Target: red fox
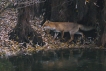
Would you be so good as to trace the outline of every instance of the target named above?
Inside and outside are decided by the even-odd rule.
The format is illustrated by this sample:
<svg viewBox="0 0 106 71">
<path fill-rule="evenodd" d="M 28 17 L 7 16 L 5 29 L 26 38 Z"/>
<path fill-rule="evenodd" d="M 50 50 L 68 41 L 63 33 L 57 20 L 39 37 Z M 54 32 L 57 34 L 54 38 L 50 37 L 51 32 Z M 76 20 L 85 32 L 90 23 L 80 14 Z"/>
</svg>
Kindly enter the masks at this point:
<svg viewBox="0 0 106 71">
<path fill-rule="evenodd" d="M 84 37 L 82 32 L 79 32 L 79 29 L 86 31 L 92 30 L 94 28 L 92 27 L 87 27 L 80 24 L 79 24 L 72 22 L 55 22 L 47 21 L 43 24 L 43 28 L 47 30 L 47 29 L 52 30 L 54 30 L 55 33 L 54 38 L 55 39 L 59 33 L 60 31 L 62 33 L 61 38 L 64 39 L 63 36 L 64 36 L 64 32 L 69 32 L 70 33 L 70 37 L 71 37 L 69 41 L 70 43 L 74 38 L 74 34 L 81 34 L 83 39 L 83 37 Z"/>
</svg>

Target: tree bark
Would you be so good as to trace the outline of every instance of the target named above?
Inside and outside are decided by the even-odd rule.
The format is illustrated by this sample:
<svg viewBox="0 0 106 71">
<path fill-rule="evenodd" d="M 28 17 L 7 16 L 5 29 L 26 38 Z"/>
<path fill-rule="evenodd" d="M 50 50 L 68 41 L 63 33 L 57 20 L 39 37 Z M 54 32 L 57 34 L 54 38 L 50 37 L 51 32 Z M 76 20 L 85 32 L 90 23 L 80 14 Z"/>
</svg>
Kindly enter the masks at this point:
<svg viewBox="0 0 106 71">
<path fill-rule="evenodd" d="M 104 20 L 103 29 L 104 27 L 103 34 L 100 36 L 102 36 L 101 39 L 102 46 L 106 46 L 106 1 L 104 1 L 104 7 L 102 15 L 103 13 L 103 22 Z"/>
<path fill-rule="evenodd" d="M 41 35 L 34 31 L 31 26 L 29 21 L 30 19 L 30 7 L 26 7 L 22 8 L 19 8 L 18 11 L 19 15 L 18 13 L 18 22 L 16 26 L 10 34 L 10 39 L 12 39 L 19 42 L 25 42 L 29 43 L 31 41 L 35 44 L 43 45 L 44 43 L 42 39 Z"/>
</svg>

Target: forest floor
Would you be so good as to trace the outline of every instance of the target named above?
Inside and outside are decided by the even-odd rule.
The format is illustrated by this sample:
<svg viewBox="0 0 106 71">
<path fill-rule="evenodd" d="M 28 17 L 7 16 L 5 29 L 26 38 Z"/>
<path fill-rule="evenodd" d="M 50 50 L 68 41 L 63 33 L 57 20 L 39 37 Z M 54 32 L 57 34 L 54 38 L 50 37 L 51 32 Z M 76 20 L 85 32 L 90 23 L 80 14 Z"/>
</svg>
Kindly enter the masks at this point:
<svg viewBox="0 0 106 71">
<path fill-rule="evenodd" d="M 44 46 L 40 46 L 36 44 L 34 47 L 29 43 L 26 44 L 27 47 L 23 47 L 22 44 L 24 43 L 19 43 L 15 41 L 11 40 L 9 40 L 9 36 L 8 33 L 12 31 L 12 29 L 16 26 L 17 22 L 17 14 L 18 14 L 16 9 L 6 9 L 5 11 L 0 14 L 0 56 L 2 57 L 15 56 L 20 54 L 31 55 L 33 53 L 34 53 L 44 50 L 44 51 L 53 50 L 65 49 L 69 48 L 67 49 L 72 48 L 94 48 L 98 49 L 101 48 L 96 46 L 94 41 L 90 39 L 85 41 L 84 44 L 79 44 L 82 42 L 78 41 L 76 43 L 60 42 L 60 39 L 53 40 L 55 39 L 52 38 L 54 37 L 49 34 L 50 33 L 45 32 L 41 25 L 38 23 L 41 23 L 42 19 L 43 18 L 35 18 L 35 20 L 31 20 L 30 22 L 32 27 L 36 32 L 41 34 L 44 42 L 45 42 L 45 45 Z"/>
</svg>

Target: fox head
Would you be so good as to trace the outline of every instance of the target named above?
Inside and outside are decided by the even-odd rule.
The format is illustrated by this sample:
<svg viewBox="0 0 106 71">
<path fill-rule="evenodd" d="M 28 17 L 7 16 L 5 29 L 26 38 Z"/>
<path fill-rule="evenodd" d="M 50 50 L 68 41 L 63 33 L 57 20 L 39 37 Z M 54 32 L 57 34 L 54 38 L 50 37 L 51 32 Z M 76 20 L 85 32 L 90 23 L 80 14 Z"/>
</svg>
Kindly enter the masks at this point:
<svg viewBox="0 0 106 71">
<path fill-rule="evenodd" d="M 54 28 L 52 23 L 48 20 L 43 24 L 43 28 L 46 29 L 48 29 L 53 30 Z"/>
<path fill-rule="evenodd" d="M 44 22 L 46 23 L 43 24 L 43 28 L 44 27 L 48 25 L 50 21 L 48 20 Z"/>
</svg>

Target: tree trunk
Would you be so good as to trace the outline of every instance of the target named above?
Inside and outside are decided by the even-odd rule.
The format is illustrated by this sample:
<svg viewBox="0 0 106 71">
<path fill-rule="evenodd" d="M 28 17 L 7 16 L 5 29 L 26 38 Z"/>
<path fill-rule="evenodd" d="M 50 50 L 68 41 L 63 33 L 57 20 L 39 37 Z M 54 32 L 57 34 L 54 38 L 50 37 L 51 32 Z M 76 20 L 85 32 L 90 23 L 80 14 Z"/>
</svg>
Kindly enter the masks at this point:
<svg viewBox="0 0 106 71">
<path fill-rule="evenodd" d="M 68 13 L 67 8 L 67 3 L 66 2 L 68 1 L 64 0 L 52 0 L 51 3 L 51 20 L 54 21 L 67 21 L 67 11 Z"/>
<path fill-rule="evenodd" d="M 26 7 L 22 8 L 19 8 L 18 11 L 19 15 L 18 13 L 18 22 L 16 26 L 12 32 L 10 34 L 10 39 L 17 40 L 15 41 L 21 42 L 25 42 L 29 43 L 31 41 L 36 44 L 43 45 L 44 44 L 42 39 L 41 35 L 35 32 L 32 28 L 29 21 L 30 19 L 30 7 Z"/>
<path fill-rule="evenodd" d="M 104 1 L 105 4 L 104 5 L 103 14 L 102 12 L 103 16 L 103 22 L 104 20 L 103 28 L 104 28 L 101 40 L 102 46 L 106 46 L 106 21 L 105 23 L 106 19 L 106 1 Z"/>
</svg>

